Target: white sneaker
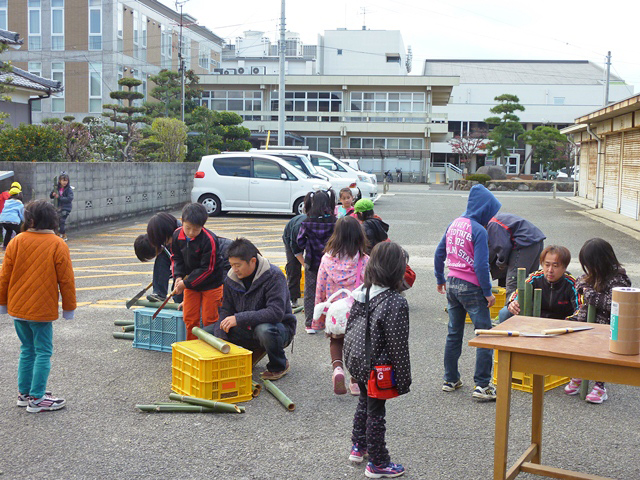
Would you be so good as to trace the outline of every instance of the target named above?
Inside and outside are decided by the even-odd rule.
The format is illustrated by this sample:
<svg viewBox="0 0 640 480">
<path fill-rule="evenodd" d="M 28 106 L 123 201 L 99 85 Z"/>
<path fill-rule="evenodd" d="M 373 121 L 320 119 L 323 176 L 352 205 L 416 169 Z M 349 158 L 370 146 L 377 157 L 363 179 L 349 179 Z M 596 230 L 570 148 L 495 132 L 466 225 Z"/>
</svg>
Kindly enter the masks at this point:
<svg viewBox="0 0 640 480">
<path fill-rule="evenodd" d="M 306 327 L 305 330 L 307 334 L 316 334 L 317 332 L 318 331 L 310 327 Z"/>
<path fill-rule="evenodd" d="M 491 401 L 496 400 L 496 391 L 495 386 L 490 384 L 485 387 L 476 386 L 472 394 L 472 397 L 481 400 L 487 401 Z"/>
</svg>

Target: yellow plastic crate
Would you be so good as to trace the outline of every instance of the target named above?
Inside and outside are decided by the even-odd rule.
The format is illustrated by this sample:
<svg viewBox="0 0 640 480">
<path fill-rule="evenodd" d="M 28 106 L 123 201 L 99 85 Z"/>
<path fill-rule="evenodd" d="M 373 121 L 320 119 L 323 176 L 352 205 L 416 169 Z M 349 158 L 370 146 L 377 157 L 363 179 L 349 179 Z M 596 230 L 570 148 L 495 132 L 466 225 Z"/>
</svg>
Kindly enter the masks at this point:
<svg viewBox="0 0 640 480">
<path fill-rule="evenodd" d="M 519 372 L 512 372 L 512 389 L 523 391 L 530 393 L 533 391 L 533 375 Z M 569 382 L 571 378 L 552 375 L 545 375 L 544 380 L 544 392 L 565 384 Z M 495 350 L 494 355 L 493 384 L 497 384 L 498 356 L 498 352 Z"/>
<path fill-rule="evenodd" d="M 501 287 L 494 287 L 493 291 L 494 290 L 498 289 L 498 293 L 494 293 L 496 300 L 494 306 L 490 307 L 490 318 L 493 319 L 498 316 L 501 309 L 505 306 L 506 300 L 506 289 Z M 469 324 L 472 323 L 470 316 L 467 313 L 465 320 L 465 322 Z"/>
<path fill-rule="evenodd" d="M 191 340 L 191 341 L 172 343 L 172 390 L 179 394 L 210 400 L 233 403 L 247 401 L 252 398 L 252 352 L 248 350 L 229 343 L 231 349 L 228 354 L 224 354 L 202 340 Z"/>
<path fill-rule="evenodd" d="M 301 272 L 300 288 L 301 298 L 305 297 L 304 296 L 305 277 L 304 272 L 305 274 L 304 267 L 302 267 Z M 279 268 L 285 276 L 286 278 L 286 271 L 285 266 L 280 266 Z"/>
</svg>

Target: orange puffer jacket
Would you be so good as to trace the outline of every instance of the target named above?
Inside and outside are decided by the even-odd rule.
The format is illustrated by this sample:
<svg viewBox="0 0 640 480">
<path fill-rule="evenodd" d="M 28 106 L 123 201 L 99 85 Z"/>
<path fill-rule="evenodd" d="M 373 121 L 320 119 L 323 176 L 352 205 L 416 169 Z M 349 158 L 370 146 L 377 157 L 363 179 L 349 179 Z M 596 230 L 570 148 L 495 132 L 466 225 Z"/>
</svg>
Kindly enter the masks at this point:
<svg viewBox="0 0 640 480">
<path fill-rule="evenodd" d="M 6 306 L 10 315 L 16 318 L 35 321 L 55 321 L 59 315 L 58 304 L 59 290 L 62 296 L 62 306 L 64 311 L 72 311 L 76 309 L 76 298 L 74 274 L 69 249 L 66 243 L 51 230 L 30 230 L 16 236 L 7 247 L 0 273 L 0 306 Z"/>
</svg>

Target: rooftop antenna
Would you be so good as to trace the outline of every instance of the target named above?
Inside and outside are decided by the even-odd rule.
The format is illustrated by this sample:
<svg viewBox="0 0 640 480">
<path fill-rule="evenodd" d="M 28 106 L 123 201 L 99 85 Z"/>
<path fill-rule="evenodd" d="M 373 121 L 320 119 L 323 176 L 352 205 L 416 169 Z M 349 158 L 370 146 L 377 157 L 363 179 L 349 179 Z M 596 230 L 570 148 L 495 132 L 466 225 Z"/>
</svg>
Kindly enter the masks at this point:
<svg viewBox="0 0 640 480">
<path fill-rule="evenodd" d="M 362 11 L 363 19 L 363 23 L 362 30 L 366 30 L 366 7 L 360 7 L 361 13 Z"/>
<path fill-rule="evenodd" d="M 179 42 L 178 58 L 179 60 L 179 70 L 181 78 L 181 119 L 184 123 L 185 107 L 185 63 L 182 51 L 183 47 L 183 6 L 190 0 L 176 0 L 176 10 L 180 7 L 180 19 Z"/>
</svg>

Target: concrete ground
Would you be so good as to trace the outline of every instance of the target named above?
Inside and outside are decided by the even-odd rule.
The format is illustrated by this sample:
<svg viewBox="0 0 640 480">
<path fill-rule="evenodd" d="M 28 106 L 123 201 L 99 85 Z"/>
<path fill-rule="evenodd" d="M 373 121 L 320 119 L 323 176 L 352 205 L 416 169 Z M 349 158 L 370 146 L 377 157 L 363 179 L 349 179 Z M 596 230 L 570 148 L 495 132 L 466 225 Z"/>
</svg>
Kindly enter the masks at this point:
<svg viewBox="0 0 640 480">
<path fill-rule="evenodd" d="M 0 470 L 2 478 L 84 478 L 352 479 L 363 478 L 364 465 L 354 466 L 348 460 L 351 424 L 356 398 L 332 394 L 328 340 L 322 335 L 306 335 L 300 317 L 294 347 L 287 350 L 292 366 L 291 373 L 276 383 L 298 406 L 291 414 L 266 392 L 246 403 L 245 415 L 183 414 L 149 414 L 136 411 L 134 404 L 168 400 L 171 381 L 171 354 L 132 349 L 130 342 L 112 339 L 113 320 L 134 318 L 123 303 L 150 281 L 152 265 L 137 262 L 132 247 L 134 237 L 145 230 L 146 218 L 73 233 L 69 242 L 76 274 L 79 306 L 74 321 L 58 320 L 55 325 L 55 348 L 49 386 L 54 393 L 67 398 L 67 409 L 32 415 L 15 406 L 19 343 L 8 315 L 0 321 L 0 402 L 5 413 L 0 416 Z M 376 211 L 391 225 L 390 237 L 408 249 L 418 281 L 406 294 L 411 308 L 411 351 L 413 382 L 411 393 L 387 403 L 387 440 L 392 459 L 405 465 L 408 479 L 483 479 L 492 477 L 495 403 L 477 403 L 471 399 L 475 350 L 465 346 L 460 364 L 465 386 L 454 393 L 441 392 L 443 350 L 447 327 L 444 296 L 438 295 L 432 270 L 434 250 L 449 222 L 465 210 L 467 193 L 422 186 L 392 184 L 390 193 L 376 203 Z M 617 478 L 640 478 L 637 454 L 640 442 L 638 389 L 626 386 L 608 385 L 610 399 L 601 405 L 588 404 L 554 389 L 545 394 L 543 462 L 549 465 Z M 640 285 L 637 239 L 593 218 L 582 206 L 538 193 L 499 193 L 504 211 L 522 215 L 543 229 L 549 243 L 565 244 L 575 256 L 569 270 L 581 274 L 577 256 L 584 241 L 597 235 L 611 242 L 635 285 Z M 226 237 L 245 236 L 253 240 L 273 263 L 285 263 L 280 236 L 288 216 L 229 215 L 209 220 L 207 227 Z M 528 447 L 530 393 L 514 391 L 511 411 L 510 464 Z M 467 326 L 466 341 L 474 336 L 471 325 Z M 253 374 L 255 379 L 266 363 L 264 359 Z"/>
</svg>

